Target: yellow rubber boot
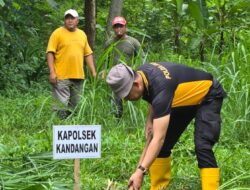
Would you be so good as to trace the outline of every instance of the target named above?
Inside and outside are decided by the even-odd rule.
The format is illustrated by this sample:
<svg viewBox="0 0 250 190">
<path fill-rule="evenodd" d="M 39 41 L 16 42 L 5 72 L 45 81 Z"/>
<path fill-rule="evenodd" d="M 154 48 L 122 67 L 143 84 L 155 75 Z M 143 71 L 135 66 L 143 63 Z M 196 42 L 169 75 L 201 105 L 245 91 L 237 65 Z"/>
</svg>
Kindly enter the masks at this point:
<svg viewBox="0 0 250 190">
<path fill-rule="evenodd" d="M 219 168 L 203 168 L 200 170 L 201 176 L 202 190 L 217 190 L 219 186 L 219 179 L 220 177 Z"/>
<path fill-rule="evenodd" d="M 151 187 L 150 190 L 165 190 L 168 185 L 170 181 L 171 171 L 171 158 L 169 157 L 165 158 L 156 158 L 156 159 L 151 166 L 149 170 L 150 174 Z"/>
</svg>

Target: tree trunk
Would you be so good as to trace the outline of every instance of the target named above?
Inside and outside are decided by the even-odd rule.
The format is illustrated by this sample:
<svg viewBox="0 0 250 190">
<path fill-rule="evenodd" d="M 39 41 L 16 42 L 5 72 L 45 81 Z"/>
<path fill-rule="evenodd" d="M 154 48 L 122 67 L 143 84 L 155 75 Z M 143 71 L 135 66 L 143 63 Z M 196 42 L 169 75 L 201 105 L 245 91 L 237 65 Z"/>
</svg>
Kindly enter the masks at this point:
<svg viewBox="0 0 250 190">
<path fill-rule="evenodd" d="M 174 28 L 174 45 L 173 50 L 175 54 L 176 52 L 179 56 L 181 52 L 180 41 L 180 34 L 181 30 L 180 21 L 181 20 L 180 16 L 178 12 L 178 4 L 176 0 L 175 4 L 176 8 L 174 10 L 173 8 L 173 12 L 172 16 L 173 14 Z"/>
<path fill-rule="evenodd" d="M 203 62 L 204 62 L 205 58 L 204 57 L 204 51 L 205 45 L 204 38 L 203 36 L 200 42 L 199 52 L 200 56 L 200 61 Z"/>
<path fill-rule="evenodd" d="M 180 41 L 179 37 L 180 35 L 180 30 L 178 26 L 176 26 L 174 30 L 174 53 L 177 53 L 179 56 L 181 52 L 180 45 Z"/>
<path fill-rule="evenodd" d="M 112 29 L 112 22 L 113 18 L 117 16 L 121 16 L 123 1 L 124 0 L 112 0 L 111 5 L 109 11 L 109 13 L 107 25 L 105 38 L 105 42 L 110 37 Z"/>
<path fill-rule="evenodd" d="M 224 33 L 222 29 L 220 33 L 220 38 L 219 51 L 219 57 L 221 58 L 223 52 L 224 42 Z"/>
<path fill-rule="evenodd" d="M 96 1 L 94 0 L 85 0 L 85 11 L 84 9 L 85 17 L 85 31 L 88 38 L 88 40 L 90 47 L 91 47 L 93 51 L 94 49 L 96 34 Z"/>
<path fill-rule="evenodd" d="M 219 13 L 220 17 L 220 38 L 219 49 L 219 53 L 218 51 L 219 55 L 220 60 L 223 52 L 224 44 L 224 30 L 225 14 L 226 14 L 225 11 L 225 4 L 223 4 L 220 9 L 220 15 Z"/>
</svg>

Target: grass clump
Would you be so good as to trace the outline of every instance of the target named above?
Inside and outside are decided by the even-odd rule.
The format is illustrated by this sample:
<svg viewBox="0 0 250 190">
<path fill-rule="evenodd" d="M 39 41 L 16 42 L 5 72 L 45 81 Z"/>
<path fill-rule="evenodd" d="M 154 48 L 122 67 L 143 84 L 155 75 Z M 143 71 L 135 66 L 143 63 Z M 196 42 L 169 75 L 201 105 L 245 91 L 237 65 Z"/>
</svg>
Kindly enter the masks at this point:
<svg viewBox="0 0 250 190">
<path fill-rule="evenodd" d="M 51 105 L 52 101 L 50 92 L 47 88 L 37 91 L 33 90 L 29 92 L 20 94 L 13 89 L 0 96 L 0 134 L 0 189 L 8 190 L 12 189 L 29 190 L 54 190 L 73 189 L 73 160 L 52 160 L 52 125 L 85 125 L 98 124 L 102 126 L 102 159 L 89 159 L 81 160 L 81 177 L 82 189 L 99 190 L 112 189 L 123 190 L 127 189 L 127 181 L 136 167 L 144 142 L 144 126 L 147 110 L 146 102 L 124 102 L 124 117 L 119 121 L 113 115 L 110 103 L 110 90 L 102 80 L 87 80 L 84 84 L 84 89 L 81 102 L 78 107 L 76 113 L 67 119 L 62 121 L 52 112 Z M 250 178 L 249 174 L 250 168 L 249 120 L 250 116 L 249 89 L 250 82 L 249 55 L 246 49 L 238 46 L 229 53 L 223 57 L 221 62 L 211 63 L 205 63 L 199 66 L 215 75 L 222 83 L 228 94 L 228 98 L 224 102 L 222 113 L 222 128 L 220 142 L 214 148 L 221 172 L 221 185 L 220 190 L 237 189 L 250 189 Z M 193 126 L 190 125 L 174 148 L 172 156 L 172 176 L 169 189 L 200 190 L 200 178 L 194 151 L 193 136 Z M 185 59 L 181 57 L 182 61 L 187 64 L 198 67 L 198 62 Z M 145 176 L 142 190 L 149 189 L 149 176 Z M 174 62 L 181 58 L 172 57 Z"/>
</svg>

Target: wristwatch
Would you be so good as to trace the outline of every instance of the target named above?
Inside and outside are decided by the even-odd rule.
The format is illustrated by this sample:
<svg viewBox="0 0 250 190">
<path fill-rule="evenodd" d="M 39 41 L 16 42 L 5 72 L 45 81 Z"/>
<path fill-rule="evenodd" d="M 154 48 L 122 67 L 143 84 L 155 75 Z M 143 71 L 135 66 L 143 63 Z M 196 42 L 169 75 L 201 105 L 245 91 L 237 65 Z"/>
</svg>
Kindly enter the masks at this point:
<svg viewBox="0 0 250 190">
<path fill-rule="evenodd" d="M 139 169 L 142 171 L 143 175 L 147 175 L 148 173 L 148 169 L 143 167 L 142 165 L 139 165 L 138 168 Z"/>
</svg>

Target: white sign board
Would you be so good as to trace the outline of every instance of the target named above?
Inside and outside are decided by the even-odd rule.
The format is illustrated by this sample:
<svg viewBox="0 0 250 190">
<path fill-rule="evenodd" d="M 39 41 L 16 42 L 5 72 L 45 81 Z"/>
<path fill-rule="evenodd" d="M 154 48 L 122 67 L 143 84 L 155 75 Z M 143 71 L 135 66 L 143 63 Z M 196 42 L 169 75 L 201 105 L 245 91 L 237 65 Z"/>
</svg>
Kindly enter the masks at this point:
<svg viewBox="0 0 250 190">
<path fill-rule="evenodd" d="M 58 126 L 53 126 L 53 158 L 56 159 L 67 159 L 88 158 L 100 158 L 101 156 L 101 126 L 99 125 L 56 125 Z"/>
</svg>

